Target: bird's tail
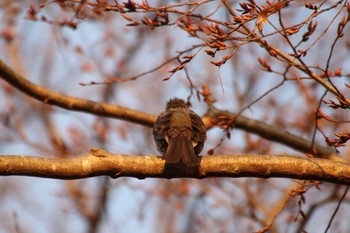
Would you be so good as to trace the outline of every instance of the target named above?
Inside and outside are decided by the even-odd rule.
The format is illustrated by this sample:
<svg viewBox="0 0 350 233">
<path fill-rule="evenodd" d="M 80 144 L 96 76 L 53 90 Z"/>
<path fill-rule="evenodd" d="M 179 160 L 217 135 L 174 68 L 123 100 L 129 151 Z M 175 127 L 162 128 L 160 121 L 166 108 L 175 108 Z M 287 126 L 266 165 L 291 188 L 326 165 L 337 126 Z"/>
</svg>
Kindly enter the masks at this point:
<svg viewBox="0 0 350 233">
<path fill-rule="evenodd" d="M 187 165 L 194 165 L 199 163 L 199 157 L 195 154 L 191 139 L 186 138 L 186 136 L 180 133 L 178 136 L 170 140 L 169 141 L 168 149 L 167 150 L 164 156 L 165 161 L 168 163 L 175 163 L 179 162 L 182 157 L 182 162 Z"/>
</svg>

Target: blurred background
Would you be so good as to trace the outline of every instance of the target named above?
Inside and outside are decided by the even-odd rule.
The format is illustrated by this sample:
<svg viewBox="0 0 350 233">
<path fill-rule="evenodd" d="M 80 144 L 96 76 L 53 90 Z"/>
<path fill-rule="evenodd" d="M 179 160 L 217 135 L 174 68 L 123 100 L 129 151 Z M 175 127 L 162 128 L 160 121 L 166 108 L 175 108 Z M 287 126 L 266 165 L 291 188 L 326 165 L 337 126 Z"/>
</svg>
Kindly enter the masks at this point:
<svg viewBox="0 0 350 233">
<path fill-rule="evenodd" d="M 208 105 L 203 99 L 203 85 L 211 91 L 215 107 L 261 121 L 322 145 L 326 145 L 327 139 L 336 139 L 335 133 L 348 131 L 349 113 L 347 109 L 329 107 L 330 100 L 337 101 L 336 97 L 292 64 L 275 56 L 251 37 L 244 27 L 255 33 L 257 37 L 319 75 L 331 81 L 340 93 L 349 96 L 348 88 L 350 68 L 348 14 L 347 1 L 274 1 L 270 3 L 263 1 L 147 1 L 97 1 L 93 0 L 69 1 L 1 0 L 0 5 L 0 59 L 30 81 L 65 95 L 118 105 L 155 115 L 164 110 L 166 101 L 175 96 L 189 100 L 194 111 L 201 115 L 206 114 Z M 203 232 L 324 232 L 345 190 L 343 186 L 324 183 L 286 179 L 227 178 L 193 179 L 175 179 L 171 180 L 99 177 L 79 180 L 59 180 L 23 177 L 0 177 L 0 232 Z M 158 154 L 153 141 L 152 129 L 125 121 L 70 111 L 44 104 L 24 95 L 1 79 L 0 84 L 0 155 L 24 155 L 54 158 L 67 158 L 83 156 L 93 147 L 102 148 L 112 153 L 145 155 Z M 286 145 L 281 145 L 233 127 L 228 138 L 222 128 L 214 127 L 207 132 L 208 138 L 202 154 L 215 147 L 215 154 L 233 154 L 251 153 L 259 155 L 284 153 L 300 156 L 305 156 Z M 350 196 L 346 195 L 331 225 L 331 232 L 347 232 Z M 344 159 L 349 159 L 349 147 L 337 148 Z M 327 120 L 316 115 L 321 111 L 332 120 Z M 184 68 L 176 72 L 168 72 L 185 63 Z M 183 63 L 187 56 L 193 56 L 189 62 Z"/>
</svg>

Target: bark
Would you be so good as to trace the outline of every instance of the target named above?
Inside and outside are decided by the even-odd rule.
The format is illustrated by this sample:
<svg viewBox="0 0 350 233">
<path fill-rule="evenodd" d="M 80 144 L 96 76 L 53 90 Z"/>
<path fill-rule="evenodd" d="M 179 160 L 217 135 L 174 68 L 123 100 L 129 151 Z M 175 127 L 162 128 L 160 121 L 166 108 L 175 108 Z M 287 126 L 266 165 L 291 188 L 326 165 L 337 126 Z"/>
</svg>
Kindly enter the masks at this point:
<svg viewBox="0 0 350 233">
<path fill-rule="evenodd" d="M 58 179 L 78 179 L 99 176 L 109 176 L 113 178 L 124 177 L 133 177 L 141 179 L 148 178 L 195 178 L 200 179 L 210 177 L 230 177 L 234 178 L 245 177 L 250 177 L 271 178 L 276 177 L 306 180 L 314 180 L 347 185 L 350 185 L 350 165 L 346 163 L 317 158 L 303 158 L 287 155 L 278 155 L 274 156 L 266 155 L 252 155 L 248 154 L 236 155 L 217 155 L 200 157 L 202 158 L 199 166 L 187 166 L 183 164 L 166 164 L 164 160 L 157 156 L 151 155 L 147 156 L 111 154 L 101 149 L 93 148 L 87 155 L 75 158 L 61 159 L 45 158 L 17 155 L 0 156 L 0 175 L 5 176 L 28 176 Z"/>
</svg>

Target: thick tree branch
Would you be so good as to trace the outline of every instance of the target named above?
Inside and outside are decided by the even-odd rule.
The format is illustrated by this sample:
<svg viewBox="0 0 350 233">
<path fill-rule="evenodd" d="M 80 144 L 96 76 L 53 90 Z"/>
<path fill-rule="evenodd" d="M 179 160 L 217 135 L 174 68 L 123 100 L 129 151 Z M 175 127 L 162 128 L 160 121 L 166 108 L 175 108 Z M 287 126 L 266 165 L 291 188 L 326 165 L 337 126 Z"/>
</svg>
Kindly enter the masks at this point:
<svg viewBox="0 0 350 233">
<path fill-rule="evenodd" d="M 155 121 L 156 117 L 152 115 L 138 111 L 115 105 L 91 101 L 84 99 L 67 96 L 53 91 L 41 86 L 35 84 L 27 80 L 20 75 L 15 72 L 9 67 L 0 59 L 0 77 L 19 90 L 24 93 L 42 102 L 69 110 L 91 113 L 96 115 L 109 117 L 121 119 L 147 126 L 152 127 Z"/>
<path fill-rule="evenodd" d="M 98 176 L 109 176 L 115 178 L 119 177 L 154 178 L 178 178 L 182 177 L 191 178 L 224 177 L 254 177 L 267 178 L 278 177 L 305 180 L 315 180 L 341 184 L 350 185 L 350 164 L 315 158 L 302 158 L 285 155 L 272 156 L 262 155 L 244 155 L 208 156 L 202 157 L 199 167 L 192 167 L 188 168 L 181 164 L 166 164 L 160 157 L 154 156 L 118 155 L 109 153 L 103 150 L 94 148 L 86 155 L 81 157 L 68 159 L 53 159 L 24 156 L 0 156 L 0 175 L 5 176 L 15 175 L 41 177 L 59 179 L 77 179 Z"/>
</svg>

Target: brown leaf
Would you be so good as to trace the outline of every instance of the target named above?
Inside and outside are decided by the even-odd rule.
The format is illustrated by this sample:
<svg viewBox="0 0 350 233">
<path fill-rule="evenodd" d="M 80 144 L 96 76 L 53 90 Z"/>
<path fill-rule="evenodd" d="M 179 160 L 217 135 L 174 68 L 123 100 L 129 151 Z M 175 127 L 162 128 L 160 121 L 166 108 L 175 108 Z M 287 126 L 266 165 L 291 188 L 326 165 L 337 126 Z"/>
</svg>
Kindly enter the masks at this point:
<svg viewBox="0 0 350 233">
<path fill-rule="evenodd" d="M 338 77 L 342 76 L 342 68 L 339 68 L 334 71 L 334 75 Z"/>
<path fill-rule="evenodd" d="M 132 21 L 132 18 L 126 14 L 121 14 L 122 17 L 129 21 Z"/>
<path fill-rule="evenodd" d="M 208 155 L 213 155 L 214 153 L 214 149 L 212 148 L 213 149 L 209 149 L 207 152 Z"/>
</svg>

